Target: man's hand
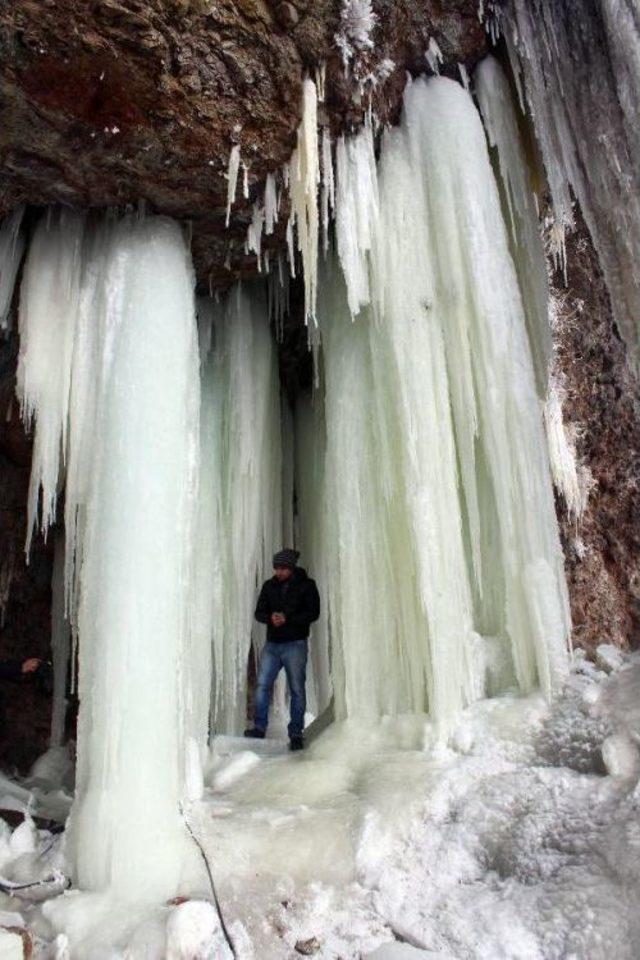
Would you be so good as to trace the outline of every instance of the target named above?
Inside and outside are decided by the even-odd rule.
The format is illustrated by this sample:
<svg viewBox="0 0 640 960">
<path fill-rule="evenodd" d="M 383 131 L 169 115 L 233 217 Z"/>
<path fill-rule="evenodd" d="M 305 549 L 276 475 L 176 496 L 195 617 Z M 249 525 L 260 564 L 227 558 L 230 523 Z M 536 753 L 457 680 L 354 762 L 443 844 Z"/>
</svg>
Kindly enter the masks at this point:
<svg viewBox="0 0 640 960">
<path fill-rule="evenodd" d="M 30 658 L 23 661 L 21 669 L 22 674 L 26 674 L 35 672 L 39 667 L 42 661 L 37 658 Z"/>
<path fill-rule="evenodd" d="M 274 612 L 271 616 L 271 623 L 275 628 L 282 626 L 286 621 L 285 615 L 280 612 Z"/>
</svg>

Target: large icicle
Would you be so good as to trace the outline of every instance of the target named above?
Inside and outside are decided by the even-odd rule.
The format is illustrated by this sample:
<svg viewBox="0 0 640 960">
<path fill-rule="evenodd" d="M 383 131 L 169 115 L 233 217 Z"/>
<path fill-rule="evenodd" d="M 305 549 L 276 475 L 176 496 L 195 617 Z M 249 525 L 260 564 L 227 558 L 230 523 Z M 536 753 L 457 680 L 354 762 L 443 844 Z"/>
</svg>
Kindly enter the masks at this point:
<svg viewBox="0 0 640 960">
<path fill-rule="evenodd" d="M 80 710 L 77 789 L 70 830 L 69 854 L 76 883 L 84 889 L 110 890 L 129 900 L 166 898 L 176 892 L 185 835 L 178 811 L 184 783 L 185 732 L 184 647 L 186 642 L 189 556 L 195 490 L 194 471 L 197 463 L 198 367 L 193 298 L 193 274 L 184 240 L 177 225 L 160 217 L 144 221 L 127 220 L 114 226 L 104 267 L 104 314 L 98 320 L 103 338 L 93 371 L 98 398 L 94 422 L 86 425 L 93 438 L 86 526 L 83 543 L 79 619 L 80 651 Z"/>
<path fill-rule="evenodd" d="M 595 0 L 576 9 L 562 0 L 508 0 L 505 13 L 506 29 L 515 74 L 522 70 L 526 95 L 542 151 L 556 216 L 563 223 L 572 223 L 572 190 L 577 198 L 600 257 L 610 293 L 616 321 L 637 366 L 640 354 L 640 264 L 637 253 L 640 248 L 640 130 L 637 99 L 640 86 L 640 27 L 636 0 Z"/>
<path fill-rule="evenodd" d="M 500 180 L 508 214 L 505 218 L 508 222 L 512 256 L 518 275 L 535 369 L 539 396 L 544 399 L 547 391 L 548 371 L 551 354 L 551 329 L 549 319 L 549 296 L 547 267 L 527 155 L 522 142 L 513 96 L 507 79 L 499 63 L 491 56 L 481 62 L 474 75 L 475 89 L 490 145 L 496 148 Z"/>
<path fill-rule="evenodd" d="M 336 151 L 336 163 L 337 185 L 335 205 L 336 209 L 336 243 L 347 286 L 349 307 L 352 315 L 357 314 L 361 307 L 370 302 L 368 275 L 368 258 L 377 224 L 378 202 L 374 147 L 371 125 L 368 121 L 356 137 L 338 139 Z"/>
<path fill-rule="evenodd" d="M 303 105 L 302 120 L 298 130 L 297 146 L 289 165 L 289 187 L 292 209 L 289 229 L 295 221 L 297 232 L 297 246 L 302 255 L 305 289 L 305 322 L 315 321 L 316 314 L 319 229 L 318 200 L 318 189 L 320 178 L 317 120 L 317 93 L 315 83 L 307 78 L 303 84 Z M 295 265 L 291 262 L 292 272 Z M 290 251 L 290 260 L 294 259 Z"/>
<path fill-rule="evenodd" d="M 47 217 L 41 220 L 30 247 L 21 288 L 19 317 L 20 343 L 17 377 L 17 389 L 24 419 L 29 423 L 36 421 L 28 504 L 27 554 L 30 548 L 31 538 L 38 522 L 45 533 L 54 519 L 60 471 L 66 445 L 72 358 L 80 294 L 81 257 L 84 222 L 80 216 L 64 212 L 57 215 L 51 224 Z M 40 494 L 42 506 L 39 514 Z"/>
</svg>

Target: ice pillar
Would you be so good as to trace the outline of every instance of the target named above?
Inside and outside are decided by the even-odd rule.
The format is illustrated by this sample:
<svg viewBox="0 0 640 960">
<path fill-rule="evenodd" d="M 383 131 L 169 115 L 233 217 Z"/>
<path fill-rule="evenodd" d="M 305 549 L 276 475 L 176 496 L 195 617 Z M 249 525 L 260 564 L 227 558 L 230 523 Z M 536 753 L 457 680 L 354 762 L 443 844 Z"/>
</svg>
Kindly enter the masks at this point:
<svg viewBox="0 0 640 960">
<path fill-rule="evenodd" d="M 70 830 L 69 851 L 75 883 L 83 889 L 113 890 L 125 898 L 161 899 L 175 893 L 185 833 L 179 814 L 189 699 L 181 657 L 186 637 L 189 555 L 195 495 L 198 421 L 198 365 L 191 261 L 177 224 L 156 217 L 146 221 L 127 221 L 116 225 L 100 255 L 104 295 L 101 314 L 92 319 L 101 328 L 93 384 L 98 397 L 92 425 L 91 476 L 83 541 L 78 621 L 80 708 L 77 789 Z"/>
</svg>

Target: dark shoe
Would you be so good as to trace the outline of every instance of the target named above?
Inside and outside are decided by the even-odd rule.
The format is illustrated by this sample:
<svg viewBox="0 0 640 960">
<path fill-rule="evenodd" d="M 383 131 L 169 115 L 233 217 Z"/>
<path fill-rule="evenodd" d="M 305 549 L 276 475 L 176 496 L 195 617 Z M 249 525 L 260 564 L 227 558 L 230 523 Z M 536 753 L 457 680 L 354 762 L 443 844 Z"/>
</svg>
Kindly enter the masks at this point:
<svg viewBox="0 0 640 960">
<path fill-rule="evenodd" d="M 265 731 L 254 727 L 255 728 L 248 729 L 244 731 L 244 737 L 248 738 L 261 739 L 265 739 Z"/>
<path fill-rule="evenodd" d="M 290 738 L 289 750 L 296 751 L 304 749 L 304 741 L 302 736 L 294 736 Z"/>
</svg>

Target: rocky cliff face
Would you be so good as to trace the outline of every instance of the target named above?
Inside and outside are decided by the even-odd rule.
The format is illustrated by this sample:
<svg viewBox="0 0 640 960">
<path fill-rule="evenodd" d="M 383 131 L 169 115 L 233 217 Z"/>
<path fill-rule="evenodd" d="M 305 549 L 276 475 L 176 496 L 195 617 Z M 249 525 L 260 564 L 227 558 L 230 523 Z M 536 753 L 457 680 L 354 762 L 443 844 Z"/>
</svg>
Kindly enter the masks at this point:
<svg viewBox="0 0 640 960">
<path fill-rule="evenodd" d="M 575 436 L 578 459 L 590 472 L 593 482 L 586 511 L 578 523 L 568 519 L 562 503 L 557 504 L 565 553 L 574 628 L 574 643 L 592 652 L 603 641 L 621 646 L 637 645 L 640 635 L 640 384 L 629 368 L 625 346 L 613 321 L 610 301 L 595 251 L 585 225 L 578 216 L 577 229 L 567 239 L 567 284 L 560 273 L 555 274 L 553 289 L 557 310 L 554 333 L 555 367 L 566 393 L 563 418 Z"/>
<path fill-rule="evenodd" d="M 225 287 L 242 272 L 255 272 L 255 257 L 245 258 L 244 243 L 252 202 L 262 193 L 267 172 L 276 172 L 292 153 L 301 109 L 301 88 L 304 75 L 324 77 L 325 99 L 322 118 L 336 132 L 360 123 L 370 103 L 381 123 L 393 119 L 399 108 L 407 71 L 418 72 L 426 69 L 425 52 L 432 37 L 439 44 L 446 69 L 456 73 L 458 61 L 471 68 L 485 50 L 485 32 L 478 18 L 476 0 L 381 0 L 377 2 L 372 49 L 357 42 L 365 26 L 356 21 L 351 25 L 353 55 L 346 65 L 337 38 L 343 31 L 339 0 L 273 0 L 21 0 L 0 8 L 0 214 L 23 202 L 36 205 L 63 203 L 85 208 L 147 204 L 150 209 L 192 222 L 195 265 L 202 286 Z M 237 144 L 248 170 L 248 198 L 239 197 L 229 229 L 225 229 L 227 182 L 225 178 L 231 149 Z M 354 3 L 354 18 L 366 4 Z"/>
</svg>

